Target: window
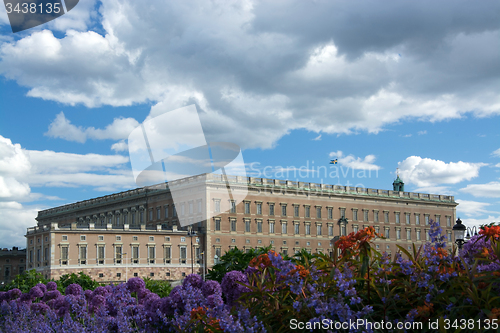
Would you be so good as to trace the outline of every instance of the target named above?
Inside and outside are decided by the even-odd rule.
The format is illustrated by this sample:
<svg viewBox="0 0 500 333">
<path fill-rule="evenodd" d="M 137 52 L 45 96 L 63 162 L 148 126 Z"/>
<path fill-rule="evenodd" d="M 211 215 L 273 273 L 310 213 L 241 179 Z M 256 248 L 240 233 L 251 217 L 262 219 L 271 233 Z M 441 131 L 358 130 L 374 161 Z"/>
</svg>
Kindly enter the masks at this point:
<svg viewBox="0 0 500 333">
<path fill-rule="evenodd" d="M 117 264 L 121 264 L 122 258 L 122 247 L 120 246 L 115 246 L 115 263 Z"/>
<path fill-rule="evenodd" d="M 170 246 L 166 246 L 164 249 L 164 259 L 165 263 L 171 263 L 171 248 Z"/>
<path fill-rule="evenodd" d="M 140 222 L 141 224 L 144 223 L 144 213 L 141 209 L 139 216 L 140 214 Z"/>
<path fill-rule="evenodd" d="M 378 211 L 374 211 L 374 220 L 375 222 L 379 222 L 379 213 Z"/>
<path fill-rule="evenodd" d="M 177 210 L 174 204 L 173 209 L 173 217 L 177 217 Z"/>
<path fill-rule="evenodd" d="M 411 229 L 406 229 L 406 238 L 407 240 L 411 240 Z"/>
<path fill-rule="evenodd" d="M 170 206 L 166 205 L 164 207 L 164 217 L 167 218 L 169 217 L 169 207 Z"/>
<path fill-rule="evenodd" d="M 282 222 L 282 234 L 287 234 L 287 224 L 286 222 Z"/>
<path fill-rule="evenodd" d="M 299 223 L 295 223 L 294 226 L 294 234 L 296 234 L 296 235 L 300 233 L 299 230 L 299 225 L 300 227 Z"/>
<path fill-rule="evenodd" d="M 260 203 L 257 203 L 257 215 L 262 215 L 262 203 L 258 202 Z"/>
<path fill-rule="evenodd" d="M 353 232 L 356 233 L 357 233 L 359 229 L 358 225 L 353 225 Z"/>
<path fill-rule="evenodd" d="M 333 219 L 333 209 L 332 207 L 328 207 L 327 209 L 328 215 L 328 219 Z"/>
<path fill-rule="evenodd" d="M 99 273 L 98 276 L 99 278 L 103 278 L 104 276 L 104 274 L 103 273 Z"/>
<path fill-rule="evenodd" d="M 447 240 L 448 242 L 452 242 L 452 234 L 449 230 L 447 233 Z"/>
<path fill-rule="evenodd" d="M 246 239 L 246 244 L 250 244 L 250 239 Z M 270 241 L 272 242 L 274 241 Z M 271 243 L 271 244 L 272 244 L 273 243 Z"/>
<path fill-rule="evenodd" d="M 409 225 L 410 223 L 410 215 L 411 214 L 407 213 L 405 215 L 406 224 Z"/>
<path fill-rule="evenodd" d="M 323 225 L 319 224 L 317 226 L 317 234 L 318 236 L 322 235 L 322 226 Z"/>
<path fill-rule="evenodd" d="M 287 249 L 283 249 L 282 252 L 282 253 L 285 257 L 288 253 L 288 250 Z"/>
<path fill-rule="evenodd" d="M 103 245 L 101 245 L 97 247 L 97 262 L 100 266 L 101 265 L 105 264 L 105 246 Z"/>
<path fill-rule="evenodd" d="M 50 257 L 49 256 L 49 249 L 47 246 L 44 250 L 44 260 L 47 261 L 48 261 Z"/>
<path fill-rule="evenodd" d="M 363 211 L 364 215 L 364 220 L 365 222 L 369 220 L 368 212 L 370 211 L 367 210 L 365 210 Z"/>
<path fill-rule="evenodd" d="M 269 206 L 269 214 L 270 216 L 274 216 L 275 214 L 274 210 L 275 206 L 274 203 L 270 203 Z"/>
<path fill-rule="evenodd" d="M 86 236 L 85 235 L 81 235 L 80 237 L 80 241 L 86 241 Z"/>
<path fill-rule="evenodd" d="M 294 205 L 294 217 L 299 217 L 299 205 Z"/>
<path fill-rule="evenodd" d="M 389 223 L 389 212 L 384 212 L 384 221 L 385 223 Z"/>
<path fill-rule="evenodd" d="M 425 225 L 429 225 L 429 215 L 425 214 Z"/>
<path fill-rule="evenodd" d="M 282 214 L 280 215 L 285 216 L 287 215 L 286 206 L 287 205 L 283 204 L 281 206 L 281 212 Z"/>
<path fill-rule="evenodd" d="M 234 239 L 233 237 L 231 240 L 231 243 L 235 243 L 236 241 L 235 237 Z"/>
<path fill-rule="evenodd" d="M 179 241 L 184 242 L 186 241 L 186 238 L 185 237 L 181 237 L 181 240 Z"/>
<path fill-rule="evenodd" d="M 305 224 L 305 233 L 306 235 L 310 235 L 311 231 L 310 228 L 310 224 Z"/>
<path fill-rule="evenodd" d="M 154 241 L 154 236 L 149 236 L 149 241 L 152 242 Z"/>
<path fill-rule="evenodd" d="M 136 216 L 134 211 L 131 216 L 131 221 L 132 225 L 135 225 L 136 223 Z"/>
<path fill-rule="evenodd" d="M 389 240 L 390 236 L 390 229 L 389 228 L 385 228 L 385 238 L 388 238 Z"/>
<path fill-rule="evenodd" d="M 262 240 L 260 239 L 258 239 L 257 243 L 260 244 L 262 243 Z"/>
<path fill-rule="evenodd" d="M 220 243 L 220 238 L 216 238 L 216 243 Z"/>
<path fill-rule="evenodd" d="M 446 216 L 446 223 L 447 227 L 451 227 L 451 218 L 450 216 Z"/>
<path fill-rule="evenodd" d="M 30 245 L 34 244 L 33 243 L 33 239 L 30 239 Z M 64 237 L 64 236 L 63 235 L 63 237 Z"/>
<path fill-rule="evenodd" d="M 436 215 L 436 222 L 439 226 L 440 224 L 440 215 Z"/>
<path fill-rule="evenodd" d="M 230 213 L 236 213 L 236 204 L 234 200 L 233 199 L 230 203 Z"/>
<path fill-rule="evenodd" d="M 116 274 L 117 278 L 121 278 L 121 273 L 119 272 Z"/>
<path fill-rule="evenodd" d="M 429 241 L 430 241 L 430 237 L 429 230 L 426 230 L 425 234 L 426 232 L 426 240 Z"/>
<path fill-rule="evenodd" d="M 215 250 L 215 257 L 216 255 L 219 259 L 221 256 L 221 249 L 220 247 L 216 247 Z"/>
<path fill-rule="evenodd" d="M 275 232 L 275 222 L 270 222 L 269 225 L 269 232 L 270 234 L 274 234 Z"/>
<path fill-rule="evenodd" d="M 250 214 L 250 202 L 245 202 L 244 204 L 245 210 L 245 214 Z"/>
<path fill-rule="evenodd" d="M 159 220 L 161 219 L 161 208 L 159 207 L 157 207 L 156 212 L 156 219 Z"/>
<path fill-rule="evenodd" d="M 197 212 L 200 213 L 202 212 L 202 200 L 198 200 L 197 203 L 198 208 L 196 209 L 198 209 Z"/>
<path fill-rule="evenodd" d="M 133 241 L 138 241 L 138 236 L 133 236 Z"/>
<path fill-rule="evenodd" d="M 220 200 L 215 200 L 214 203 L 214 207 L 215 205 L 214 210 L 216 212 L 220 212 L 221 210 L 220 204 Z"/>
<path fill-rule="evenodd" d="M 41 249 L 37 249 L 36 260 L 38 262 L 42 261 L 41 260 Z"/>
<path fill-rule="evenodd" d="M 122 240 L 121 236 L 116 236 L 116 241 L 121 241 Z"/>
<path fill-rule="evenodd" d="M 396 224 L 399 224 L 400 222 L 400 214 L 401 213 L 397 212 L 395 214 L 395 220 Z"/>
<path fill-rule="evenodd" d="M 188 210 L 190 215 L 192 215 L 194 212 L 194 204 L 193 202 L 189 202 L 188 205 Z"/>
<path fill-rule="evenodd" d="M 340 212 L 341 218 L 345 218 L 345 208 L 340 208 Z"/>
<path fill-rule="evenodd" d="M 180 249 L 180 258 L 181 264 L 185 264 L 186 263 L 187 253 L 187 248 L 185 246 L 181 246 Z"/>
<path fill-rule="evenodd" d="M 399 229 L 396 229 L 396 239 L 399 239 L 397 240 L 401 239 L 401 229 L 397 228 Z"/>
<path fill-rule="evenodd" d="M 48 236 L 45 236 L 45 242 L 49 241 L 48 240 Z"/>
<path fill-rule="evenodd" d="M 376 226 L 375 229 L 375 231 L 378 235 L 380 231 L 380 227 Z"/>
<path fill-rule="evenodd" d="M 328 225 L 328 236 L 333 236 L 333 225 Z"/>
<path fill-rule="evenodd" d="M 98 237 L 98 241 L 104 241 L 104 236 L 103 235 L 99 235 Z"/>
<path fill-rule="evenodd" d="M 235 219 L 231 219 L 230 223 L 231 225 L 231 230 L 232 232 L 236 232 L 236 221 Z"/>
<path fill-rule="evenodd" d="M 153 210 L 151 209 L 150 208 L 149 213 L 148 220 L 151 221 L 153 220 Z"/>
<path fill-rule="evenodd" d="M 62 248 L 61 246 L 61 265 L 67 265 L 68 263 L 68 248 L 67 246 L 63 246 Z M 32 262 L 32 251 L 30 251 L 30 262 Z"/>
<path fill-rule="evenodd" d="M 245 220 L 245 232 L 250 232 L 250 227 L 251 221 L 249 220 Z"/>
<path fill-rule="evenodd" d="M 416 225 L 420 225 L 420 216 L 421 215 L 417 214 L 415 216 L 415 223 Z"/>
<path fill-rule="evenodd" d="M 420 241 L 421 239 L 421 231 L 422 230 L 418 229 L 416 231 L 416 237 L 417 241 Z"/>
<path fill-rule="evenodd" d="M 216 231 L 220 231 L 221 229 L 221 221 L 218 217 L 216 220 L 215 218 L 215 229 Z"/>
<path fill-rule="evenodd" d="M 358 219 L 358 211 L 357 209 L 353 209 L 353 221 L 357 221 Z"/>
<path fill-rule="evenodd" d="M 154 264 L 155 262 L 155 246 L 149 246 L 148 249 L 148 261 L 150 264 Z"/>
<path fill-rule="evenodd" d="M 133 275 L 134 277 L 138 277 L 138 273 L 136 272 L 134 272 Z M 167 274 L 169 274 L 168 272 Z"/>
<path fill-rule="evenodd" d="M 321 218 L 321 207 L 316 207 L 316 218 L 319 218 L 317 219 Z"/>
<path fill-rule="evenodd" d="M 171 240 L 172 239 L 168 236 L 166 236 L 165 239 L 166 242 L 170 242 Z"/>
<path fill-rule="evenodd" d="M 310 206 L 305 206 L 305 216 L 306 218 L 310 218 Z"/>
<path fill-rule="evenodd" d="M 262 233 L 262 221 L 257 221 L 257 231 L 258 233 Z"/>
</svg>

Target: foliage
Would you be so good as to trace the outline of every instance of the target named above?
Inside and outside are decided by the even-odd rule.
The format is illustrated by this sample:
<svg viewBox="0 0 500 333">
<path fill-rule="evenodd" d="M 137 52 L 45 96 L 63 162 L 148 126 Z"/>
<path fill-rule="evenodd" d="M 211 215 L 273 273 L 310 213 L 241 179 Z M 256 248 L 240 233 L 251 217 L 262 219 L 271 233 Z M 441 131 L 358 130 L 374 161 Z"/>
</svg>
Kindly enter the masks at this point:
<svg viewBox="0 0 500 333">
<path fill-rule="evenodd" d="M 161 297 L 167 297 L 170 293 L 172 289 L 172 287 L 169 281 L 161 280 L 154 280 L 150 278 L 143 278 L 144 282 L 145 282 L 145 286 L 147 289 Z"/>
<path fill-rule="evenodd" d="M 62 275 L 57 283 L 58 285 L 58 289 L 62 294 L 70 284 L 77 284 L 81 286 L 85 290 L 93 290 L 101 285 L 90 277 L 82 272 L 80 272 L 77 274 L 74 273 Z"/>
<path fill-rule="evenodd" d="M 233 271 L 238 271 L 243 272 L 247 268 L 250 261 L 254 258 L 261 254 L 266 253 L 271 249 L 271 246 L 268 247 L 255 249 L 251 248 L 248 253 L 241 250 L 236 247 L 231 249 L 221 256 L 220 261 L 211 268 L 208 272 L 207 279 L 216 281 L 221 282 L 226 273 Z"/>
<path fill-rule="evenodd" d="M 46 283 L 48 282 L 41 273 L 37 273 L 35 269 L 27 271 L 22 272 L 24 273 L 18 275 L 9 283 L 4 286 L 1 290 L 10 290 L 16 288 L 20 289 L 24 293 L 28 292 L 31 288 L 35 286 L 39 283 Z"/>
</svg>

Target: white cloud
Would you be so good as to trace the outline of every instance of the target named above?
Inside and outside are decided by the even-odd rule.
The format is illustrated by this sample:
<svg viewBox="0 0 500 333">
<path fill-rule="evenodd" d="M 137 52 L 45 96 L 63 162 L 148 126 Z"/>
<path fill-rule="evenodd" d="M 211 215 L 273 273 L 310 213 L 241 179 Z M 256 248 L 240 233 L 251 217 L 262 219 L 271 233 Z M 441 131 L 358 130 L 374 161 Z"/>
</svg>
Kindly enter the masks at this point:
<svg viewBox="0 0 500 333">
<path fill-rule="evenodd" d="M 313 139 L 311 140 L 316 141 L 320 141 L 321 139 L 322 134 L 321 136 L 321 134 L 319 135 Z"/>
<path fill-rule="evenodd" d="M 420 135 L 424 135 L 427 134 L 427 131 L 425 130 L 421 131 L 417 131 L 419 132 L 416 134 Z"/>
<path fill-rule="evenodd" d="M 411 134 L 407 134 L 402 137 L 410 137 L 413 135 Z"/>
<path fill-rule="evenodd" d="M 11 140 L 0 136 L 0 200 L 8 200 L 12 198 L 19 198 L 29 195 L 30 191 L 30 187 L 25 179 L 27 173 L 29 173 L 31 167 L 28 155 L 24 152 L 19 144 L 13 144 Z"/>
<path fill-rule="evenodd" d="M 49 126 L 48 130 L 45 134 L 46 136 L 84 143 L 88 139 L 103 140 L 105 139 L 120 140 L 126 139 L 132 130 L 140 125 L 134 118 L 115 118 L 112 123 L 106 126 L 105 129 L 97 129 L 93 127 L 84 128 L 80 126 L 78 127 L 72 124 L 65 116 L 63 112 L 60 112 Z"/>
<path fill-rule="evenodd" d="M 462 214 L 464 214 L 469 217 L 474 216 L 478 216 L 490 213 L 494 213 L 498 214 L 500 212 L 496 212 L 485 209 L 492 204 L 488 203 L 482 202 L 463 200 L 458 199 L 456 200 L 459 204 L 457 207 L 457 215 L 462 216 Z"/>
<path fill-rule="evenodd" d="M 328 155 L 332 158 L 337 158 L 340 165 L 345 166 L 349 168 L 355 169 L 374 170 L 378 170 L 382 168 L 374 163 L 376 159 L 375 155 L 368 155 L 363 158 L 357 157 L 351 154 L 347 156 L 344 156 L 342 151 L 338 151 L 336 152 L 332 152 Z"/>
<path fill-rule="evenodd" d="M 418 156 L 410 156 L 403 161 L 398 163 L 400 173 L 404 182 L 410 184 L 414 184 L 420 187 L 424 187 L 435 186 L 439 184 L 455 184 L 465 180 L 469 180 L 478 176 L 479 169 L 488 164 L 480 163 L 454 162 L 446 163 L 442 161 L 428 158 L 422 158 Z"/>
<path fill-rule="evenodd" d="M 112 150 L 116 152 L 127 151 L 128 151 L 128 144 L 124 141 L 122 140 L 118 142 L 113 144 L 111 147 Z"/>
<path fill-rule="evenodd" d="M 0 234 L 0 241 L 1 247 L 8 247 L 17 246 L 24 249 L 26 246 L 26 240 L 24 236 L 28 227 L 33 227 L 37 223 L 35 219 L 39 210 L 46 208 L 44 207 L 23 206 L 19 202 L 0 202 L 0 230 L 2 231 Z"/>
<path fill-rule="evenodd" d="M 474 218 L 468 217 L 464 219 L 463 219 L 458 215 L 456 215 L 460 217 L 464 225 L 472 229 L 472 227 L 476 227 L 476 228 L 479 233 L 479 227 L 483 225 L 487 225 L 493 222 L 496 222 L 497 226 L 500 221 L 500 215 L 488 215 L 488 217 L 482 218 Z"/>
<path fill-rule="evenodd" d="M 484 184 L 470 184 L 468 185 L 464 188 L 460 189 L 460 191 L 471 194 L 476 197 L 493 197 L 497 198 L 500 197 L 500 182 L 496 181 L 494 181 Z"/>
<path fill-rule="evenodd" d="M 491 155 L 498 157 L 500 157 L 500 148 L 491 153 Z"/>
</svg>

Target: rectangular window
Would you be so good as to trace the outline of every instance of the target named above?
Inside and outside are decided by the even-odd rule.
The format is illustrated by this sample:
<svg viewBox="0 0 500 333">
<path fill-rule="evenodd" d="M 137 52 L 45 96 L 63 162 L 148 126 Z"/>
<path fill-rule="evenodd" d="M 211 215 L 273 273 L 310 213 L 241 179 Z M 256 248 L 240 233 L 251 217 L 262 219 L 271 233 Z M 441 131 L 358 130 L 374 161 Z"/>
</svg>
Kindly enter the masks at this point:
<svg viewBox="0 0 500 333">
<path fill-rule="evenodd" d="M 358 232 L 359 228 L 357 225 L 353 225 L 353 232 L 356 233 Z"/>
<path fill-rule="evenodd" d="M 164 249 L 164 257 L 165 263 L 171 263 L 171 248 L 170 246 L 166 246 Z"/>
<path fill-rule="evenodd" d="M 38 262 L 42 261 L 41 260 L 41 249 L 37 249 L 36 256 L 37 263 Z"/>
<path fill-rule="evenodd" d="M 135 225 L 136 223 L 136 216 L 134 211 L 131 216 L 131 221 L 132 225 Z"/>
<path fill-rule="evenodd" d="M 426 230 L 425 234 L 426 232 L 426 241 L 430 241 L 430 237 L 429 230 Z"/>
<path fill-rule="evenodd" d="M 294 205 L 294 217 L 299 217 L 299 205 Z"/>
<path fill-rule="evenodd" d="M 258 233 L 262 233 L 262 221 L 257 221 L 257 231 Z"/>
<path fill-rule="evenodd" d="M 282 234 L 287 234 L 287 224 L 288 223 L 284 222 L 282 224 Z"/>
<path fill-rule="evenodd" d="M 328 236 L 333 236 L 333 225 L 328 225 Z"/>
<path fill-rule="evenodd" d="M 319 218 L 317 219 L 321 218 L 321 207 L 316 207 L 316 218 Z"/>
<path fill-rule="evenodd" d="M 87 247 L 85 246 L 80 246 L 79 249 L 79 258 L 80 264 L 84 265 L 86 264 L 87 254 Z"/>
<path fill-rule="evenodd" d="M 122 247 L 120 246 L 115 246 L 115 263 L 117 264 L 121 264 L 122 260 Z"/>
<path fill-rule="evenodd" d="M 262 203 L 257 203 L 257 215 L 262 215 Z"/>
<path fill-rule="evenodd" d="M 245 210 L 245 214 L 250 214 L 250 202 L 245 202 L 245 206 L 244 204 Z"/>
<path fill-rule="evenodd" d="M 198 200 L 197 203 L 197 207 L 198 205 L 197 211 L 198 213 L 202 213 L 202 200 Z"/>
<path fill-rule="evenodd" d="M 44 260 L 47 261 L 48 261 L 50 257 L 49 256 L 49 249 L 47 246 L 44 250 L 45 254 L 44 252 Z"/>
<path fill-rule="evenodd" d="M 384 212 L 384 221 L 385 223 L 389 223 L 389 212 Z"/>
<path fill-rule="evenodd" d="M 375 222 L 379 222 L 379 213 L 378 211 L 374 211 L 374 220 Z"/>
<path fill-rule="evenodd" d="M 406 232 L 406 238 L 407 240 L 411 240 L 411 229 L 407 229 Z"/>
<path fill-rule="evenodd" d="M 81 235 L 80 237 L 80 241 L 86 241 L 86 236 L 85 235 Z"/>
<path fill-rule="evenodd" d="M 133 236 L 133 241 L 138 241 L 138 236 Z"/>
<path fill-rule="evenodd" d="M 406 225 L 407 223 L 409 226 L 410 222 L 410 214 L 406 213 L 408 214 L 405 214 Z"/>
<path fill-rule="evenodd" d="M 322 225 L 317 225 L 317 234 L 318 236 L 322 235 Z"/>
<path fill-rule="evenodd" d="M 152 242 L 154 241 L 154 236 L 149 236 L 149 241 Z"/>
<path fill-rule="evenodd" d="M 274 210 L 275 206 L 274 203 L 270 203 L 269 206 L 269 214 L 270 216 L 274 216 L 275 214 Z"/>
<path fill-rule="evenodd" d="M 395 220 L 396 224 L 399 224 L 400 222 L 400 214 L 401 213 L 397 212 L 395 214 Z"/>
<path fill-rule="evenodd" d="M 305 233 L 306 235 L 310 235 L 311 233 L 310 228 L 310 224 L 306 224 L 305 227 Z"/>
<path fill-rule="evenodd" d="M 161 208 L 157 208 L 156 211 L 157 215 L 156 213 L 156 219 L 159 220 L 161 219 Z"/>
<path fill-rule="evenodd" d="M 125 224 L 129 223 L 127 221 L 128 214 L 126 212 L 123 216 L 123 223 Z"/>
<path fill-rule="evenodd" d="M 425 225 L 429 225 L 429 215 L 425 215 Z"/>
<path fill-rule="evenodd" d="M 245 232 L 250 232 L 250 227 L 251 221 L 249 220 L 245 220 Z"/>
<path fill-rule="evenodd" d="M 310 218 L 310 206 L 305 206 L 305 216 L 306 218 Z"/>
<path fill-rule="evenodd" d="M 274 234 L 275 232 L 275 222 L 270 222 L 269 225 L 269 232 L 270 234 Z"/>
<path fill-rule="evenodd" d="M 345 223 L 344 225 L 343 223 L 341 226 L 341 236 L 346 236 L 346 231 L 347 233 L 346 227 Z"/>
<path fill-rule="evenodd" d="M 331 219 L 329 220 L 333 219 L 333 209 L 332 207 L 329 207 L 327 208 L 328 212 L 328 219 Z"/>
<path fill-rule="evenodd" d="M 448 242 L 452 242 L 452 233 L 451 232 L 447 232 L 447 240 Z"/>
<path fill-rule="evenodd" d="M 140 222 L 141 224 L 144 223 L 144 212 L 142 211 L 140 211 Z"/>
<path fill-rule="evenodd" d="M 380 231 L 380 227 L 376 226 L 375 229 L 375 231 L 378 235 Z"/>
<path fill-rule="evenodd" d="M 401 239 L 401 230 L 400 229 L 396 229 L 396 237 L 398 240 Z"/>
<path fill-rule="evenodd" d="M 390 229 L 389 228 L 385 228 L 385 236 L 388 240 L 390 237 Z"/>
<path fill-rule="evenodd" d="M 168 218 L 169 216 L 169 208 L 167 204 L 164 208 L 164 214 L 165 218 Z"/>
<path fill-rule="evenodd" d="M 116 236 L 116 241 L 121 241 L 122 240 L 121 236 Z"/>
<path fill-rule="evenodd" d="M 177 217 L 177 210 L 174 204 L 173 209 L 173 217 Z"/>
<path fill-rule="evenodd" d="M 98 241 L 104 241 L 104 236 L 103 235 L 99 235 L 98 237 Z"/>
<path fill-rule="evenodd" d="M 420 225 L 420 216 L 421 215 L 417 214 L 415 216 L 415 223 L 416 225 Z"/>
<path fill-rule="evenodd" d="M 154 264 L 155 262 L 155 246 L 149 246 L 148 249 L 148 261 L 150 264 Z"/>
<path fill-rule="evenodd" d="M 187 253 L 187 248 L 185 246 L 181 246 L 180 249 L 180 263 L 186 264 L 184 263 L 186 263 Z"/>
<path fill-rule="evenodd" d="M 230 213 L 236 213 L 236 204 L 234 200 L 230 202 Z"/>
<path fill-rule="evenodd" d="M 436 222 L 439 226 L 440 224 L 440 216 L 438 215 L 436 215 Z"/>
<path fill-rule="evenodd" d="M 215 206 L 214 209 L 215 212 L 220 212 L 221 210 L 220 204 L 220 200 L 215 200 L 214 203 Z"/>
<path fill-rule="evenodd" d="M 369 219 L 369 216 L 368 215 L 369 211 L 368 210 L 364 210 L 364 220 L 366 223 Z"/>
<path fill-rule="evenodd" d="M 286 209 L 286 205 L 281 205 L 282 214 L 280 215 L 285 216 L 287 215 Z"/>
<path fill-rule="evenodd" d="M 340 208 L 340 214 L 341 218 L 345 218 L 345 208 Z"/>
<path fill-rule="evenodd" d="M 355 209 L 353 211 L 353 221 L 358 221 L 358 211 L 359 210 Z"/>
<path fill-rule="evenodd" d="M 231 231 L 234 232 L 236 231 L 236 221 L 235 219 L 231 219 Z"/>
<path fill-rule="evenodd" d="M 221 220 L 219 219 L 215 219 L 215 229 L 216 231 L 220 231 L 221 229 Z"/>
<path fill-rule="evenodd" d="M 299 230 L 299 225 L 300 227 L 299 223 L 295 223 L 294 226 L 294 232 L 296 235 L 300 233 Z"/>
<path fill-rule="evenodd" d="M 189 202 L 188 207 L 189 213 L 190 215 L 194 213 L 194 204 L 193 202 Z"/>
<path fill-rule="evenodd" d="M 448 216 L 446 218 L 446 223 L 447 227 L 451 227 L 451 218 L 452 217 Z"/>
<path fill-rule="evenodd" d="M 105 246 L 98 246 L 97 249 L 97 262 L 99 265 L 103 265 L 105 262 Z"/>
<path fill-rule="evenodd" d="M 153 220 L 153 211 L 151 208 L 149 211 L 149 217 L 148 215 L 149 221 L 151 221 Z"/>
<path fill-rule="evenodd" d="M 421 240 L 421 231 L 422 230 L 418 229 L 416 231 L 416 240 L 419 241 Z"/>
</svg>

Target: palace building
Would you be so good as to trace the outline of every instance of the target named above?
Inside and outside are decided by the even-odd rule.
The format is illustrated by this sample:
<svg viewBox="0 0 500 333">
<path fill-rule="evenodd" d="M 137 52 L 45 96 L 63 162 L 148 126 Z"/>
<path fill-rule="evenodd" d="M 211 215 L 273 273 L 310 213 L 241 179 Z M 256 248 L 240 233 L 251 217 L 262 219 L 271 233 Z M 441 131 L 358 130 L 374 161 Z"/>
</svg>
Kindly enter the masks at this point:
<svg viewBox="0 0 500 333">
<path fill-rule="evenodd" d="M 438 221 L 450 242 L 457 204 L 452 196 L 404 192 L 404 182 L 398 176 L 393 185 L 393 190 L 385 190 L 261 178 L 207 174 L 187 178 L 156 186 L 136 189 L 40 211 L 36 219 L 39 224 L 27 230 L 27 269 L 35 269 L 49 278 L 58 278 L 63 274 L 83 272 L 98 281 L 121 281 L 134 276 L 157 279 L 178 280 L 193 272 L 200 273 L 214 265 L 224 252 L 235 246 L 246 251 L 251 248 L 271 246 L 278 252 L 290 255 L 303 249 L 309 252 L 332 253 L 333 238 L 370 226 L 387 238 L 375 241 L 377 250 L 395 254 L 399 245 L 409 249 L 412 243 L 421 244 L 429 239 L 429 221 Z M 182 189 L 186 195 L 173 198 L 170 188 L 175 185 Z M 229 185 L 235 198 L 240 190 L 245 195 L 243 200 L 235 200 L 228 192 Z M 196 222 L 183 227 L 182 219 Z M 197 185 L 200 181 L 204 183 L 203 194 Z"/>
</svg>

